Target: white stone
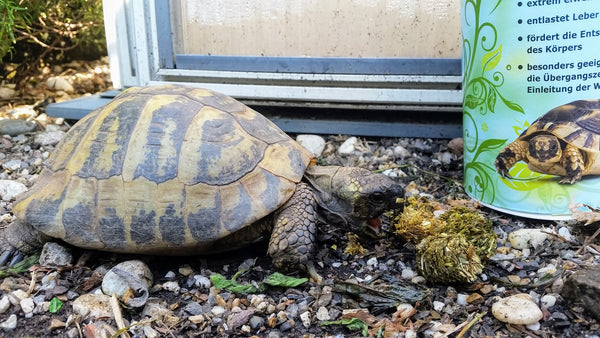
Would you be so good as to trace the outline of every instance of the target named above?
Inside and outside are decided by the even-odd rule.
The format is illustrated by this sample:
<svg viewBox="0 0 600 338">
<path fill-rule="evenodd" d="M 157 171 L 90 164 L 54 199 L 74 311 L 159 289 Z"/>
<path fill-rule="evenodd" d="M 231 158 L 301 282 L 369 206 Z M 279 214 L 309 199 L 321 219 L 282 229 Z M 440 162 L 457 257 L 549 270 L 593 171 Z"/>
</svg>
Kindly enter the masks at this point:
<svg viewBox="0 0 600 338">
<path fill-rule="evenodd" d="M 541 309 L 543 310 L 547 310 L 553 306 L 554 306 L 557 300 L 557 298 L 553 295 L 548 294 L 543 296 L 542 296 L 540 300 Z"/>
<path fill-rule="evenodd" d="M 410 279 L 414 278 L 416 274 L 413 269 L 408 268 L 406 268 L 401 271 L 401 278 L 404 279 Z"/>
<path fill-rule="evenodd" d="M 211 283 L 210 279 L 204 276 L 200 275 L 194 275 L 193 277 L 195 286 L 201 288 L 206 289 L 210 288 L 211 284 Z"/>
<path fill-rule="evenodd" d="M 35 305 L 33 299 L 34 298 L 25 298 L 21 300 L 20 305 L 22 311 L 26 314 L 33 312 Z"/>
<path fill-rule="evenodd" d="M 541 310 L 529 295 L 525 294 L 518 294 L 501 299 L 492 305 L 492 313 L 496 319 L 503 322 L 520 325 L 527 325 L 534 324 L 544 317 Z"/>
<path fill-rule="evenodd" d="M 325 140 L 322 136 L 307 134 L 301 134 L 296 136 L 296 140 L 298 143 L 308 150 L 317 157 L 321 155 L 324 149 L 325 145 Z"/>
<path fill-rule="evenodd" d="M 574 236 L 570 233 L 570 231 L 568 227 L 560 227 L 558 230 L 558 234 L 568 242 L 573 242 L 576 240 Z"/>
<path fill-rule="evenodd" d="M 28 298 L 29 295 L 24 291 L 20 289 L 13 291 L 9 293 L 8 298 L 11 304 L 15 305 L 15 306 L 20 304 L 21 300 Z"/>
<path fill-rule="evenodd" d="M 11 304 L 7 295 L 5 295 L 0 298 L 0 313 L 5 313 L 9 308 Z"/>
<path fill-rule="evenodd" d="M 0 180 L 0 195 L 3 201 L 9 201 L 13 199 L 18 195 L 28 190 L 24 184 L 17 181 L 9 180 Z"/>
<path fill-rule="evenodd" d="M 513 248 L 518 249 L 534 248 L 542 244 L 547 238 L 546 230 L 542 229 L 520 229 L 510 233 L 507 237 Z"/>
<path fill-rule="evenodd" d="M 465 306 L 468 304 L 467 299 L 468 299 L 468 295 L 466 294 L 458 293 L 456 303 L 459 305 Z"/>
<path fill-rule="evenodd" d="M 321 321 L 327 321 L 331 319 L 327 308 L 323 306 L 322 306 L 317 310 L 316 317 L 317 319 Z"/>
<path fill-rule="evenodd" d="M 58 91 L 59 90 L 69 93 L 73 93 L 74 92 L 74 88 L 73 87 L 67 80 L 62 77 L 58 76 L 54 77 L 50 77 L 46 82 L 47 87 L 52 90 Z"/>
<path fill-rule="evenodd" d="M 5 87 L 0 87 L 0 99 L 6 100 L 11 98 L 15 95 L 16 91 L 14 89 Z"/>
<path fill-rule="evenodd" d="M 113 313 L 112 309 L 110 305 L 110 298 L 112 297 L 102 294 L 84 294 L 77 298 L 72 303 L 73 312 L 81 316 L 85 319 L 95 319 L 103 317 L 113 318 Z"/>
<path fill-rule="evenodd" d="M 444 309 L 442 308 L 446 305 L 442 302 L 438 301 L 434 301 L 433 303 L 433 307 L 435 311 L 440 312 Z"/>
<path fill-rule="evenodd" d="M 339 155 L 349 155 L 353 154 L 355 150 L 355 146 L 358 141 L 359 140 L 355 137 L 350 137 L 341 144 L 337 151 Z"/>
<path fill-rule="evenodd" d="M 393 148 L 393 153 L 396 158 L 403 159 L 407 158 L 412 156 L 411 152 L 409 151 L 404 147 L 400 145 L 398 145 Z"/>
<path fill-rule="evenodd" d="M 175 293 L 179 293 L 180 289 L 181 289 L 177 281 L 168 281 L 164 283 L 163 282 L 162 286 L 164 290 L 170 291 Z"/>
<path fill-rule="evenodd" d="M 368 267 L 369 266 L 376 267 L 378 266 L 378 261 L 376 257 L 371 257 L 373 258 L 368 259 L 366 263 Z"/>
<path fill-rule="evenodd" d="M 17 317 L 15 314 L 11 314 L 5 322 L 0 323 L 0 328 L 2 328 L 4 330 L 14 330 L 17 326 Z"/>
<path fill-rule="evenodd" d="M 211 310 L 211 313 L 216 316 L 220 316 L 221 315 L 225 312 L 225 308 L 221 307 L 223 306 L 216 305 L 218 306 L 214 306 Z"/>
<path fill-rule="evenodd" d="M 311 325 L 311 315 L 309 311 L 306 311 L 300 314 L 300 318 L 302 323 L 305 328 L 309 328 Z"/>
</svg>

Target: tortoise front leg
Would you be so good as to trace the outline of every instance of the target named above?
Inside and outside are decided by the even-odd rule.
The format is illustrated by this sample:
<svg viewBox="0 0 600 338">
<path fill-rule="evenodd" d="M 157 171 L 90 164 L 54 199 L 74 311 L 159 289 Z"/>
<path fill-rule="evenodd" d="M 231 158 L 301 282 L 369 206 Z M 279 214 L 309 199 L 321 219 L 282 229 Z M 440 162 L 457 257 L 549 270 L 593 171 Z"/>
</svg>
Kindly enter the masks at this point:
<svg viewBox="0 0 600 338">
<path fill-rule="evenodd" d="M 299 183 L 293 195 L 275 215 L 274 222 L 274 228 L 270 239 L 268 253 L 272 258 L 273 263 L 278 269 L 289 270 L 299 269 L 308 272 L 312 280 L 320 283 L 322 279 L 317 273 L 312 260 L 316 246 L 315 239 L 316 241 L 317 202 L 312 190 L 307 184 Z"/>
<path fill-rule="evenodd" d="M 495 161 L 495 167 L 502 177 L 509 178 L 509 171 L 512 166 L 519 161 L 527 159 L 528 147 L 528 142 L 520 140 L 516 140 L 504 148 L 498 155 Z"/>
<path fill-rule="evenodd" d="M 584 158 L 580 150 L 572 145 L 567 144 L 563 152 L 563 155 L 561 159 L 561 165 L 565 168 L 566 172 L 565 177 L 558 183 L 565 184 L 572 184 L 577 182 L 582 179 L 583 172 L 585 168 Z"/>
</svg>

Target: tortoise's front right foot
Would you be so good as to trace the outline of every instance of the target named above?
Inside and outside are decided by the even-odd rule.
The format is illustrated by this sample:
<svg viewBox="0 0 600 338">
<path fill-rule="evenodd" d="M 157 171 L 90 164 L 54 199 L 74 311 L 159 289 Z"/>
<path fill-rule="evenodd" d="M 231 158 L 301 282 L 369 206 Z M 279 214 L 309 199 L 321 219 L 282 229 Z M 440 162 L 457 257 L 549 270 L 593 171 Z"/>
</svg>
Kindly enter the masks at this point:
<svg viewBox="0 0 600 338">
<path fill-rule="evenodd" d="M 504 148 L 498 155 L 494 163 L 497 170 L 500 175 L 505 178 L 510 178 L 509 172 L 513 165 L 519 161 L 526 159 L 528 143 L 524 141 L 517 140 L 513 142 Z"/>
<path fill-rule="evenodd" d="M 314 254 L 316 237 L 317 202 L 311 189 L 305 183 L 300 183 L 292 196 L 280 210 L 276 213 L 274 221 L 275 225 L 270 239 L 268 253 L 271 256 L 273 264 L 279 269 L 286 270 L 301 270 L 307 272 L 313 281 L 320 283 L 322 280 L 321 276 L 317 273 L 312 259 Z"/>
</svg>

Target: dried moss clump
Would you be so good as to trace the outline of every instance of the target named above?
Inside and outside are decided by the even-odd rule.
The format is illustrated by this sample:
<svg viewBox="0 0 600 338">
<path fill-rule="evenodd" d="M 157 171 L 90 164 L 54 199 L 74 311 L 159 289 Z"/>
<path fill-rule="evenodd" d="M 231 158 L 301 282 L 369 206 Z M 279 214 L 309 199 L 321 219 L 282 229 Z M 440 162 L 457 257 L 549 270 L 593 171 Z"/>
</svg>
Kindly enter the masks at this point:
<svg viewBox="0 0 600 338">
<path fill-rule="evenodd" d="M 406 240 L 415 244 L 416 239 L 420 239 L 416 246 L 417 254 L 417 260 L 416 269 L 429 281 L 439 283 L 450 283 L 473 282 L 482 271 L 485 263 L 495 253 L 496 245 L 496 236 L 493 230 L 492 223 L 477 212 L 465 207 L 455 207 L 438 217 L 433 214 L 433 207 L 428 201 L 422 199 L 408 199 L 410 205 L 405 207 L 403 214 L 395 218 L 396 232 Z"/>
<path fill-rule="evenodd" d="M 413 196 L 405 200 L 408 204 L 404 206 L 403 212 L 399 216 L 395 217 L 393 223 L 395 224 L 396 234 L 411 243 L 416 245 L 426 238 L 438 232 L 441 227 L 445 226 L 445 222 L 433 215 L 434 207 L 427 198 L 423 197 L 418 198 Z"/>
</svg>

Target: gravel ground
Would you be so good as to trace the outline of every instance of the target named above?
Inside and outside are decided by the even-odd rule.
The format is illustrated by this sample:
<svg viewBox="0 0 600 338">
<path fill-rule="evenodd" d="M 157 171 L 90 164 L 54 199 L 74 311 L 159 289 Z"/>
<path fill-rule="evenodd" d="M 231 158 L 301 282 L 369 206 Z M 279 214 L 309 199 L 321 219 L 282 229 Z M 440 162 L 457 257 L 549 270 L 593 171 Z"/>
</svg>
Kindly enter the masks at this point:
<svg viewBox="0 0 600 338">
<path fill-rule="evenodd" d="M 284 282 L 296 282 L 300 285 L 272 285 L 274 268 L 266 254 L 266 243 L 260 243 L 226 254 L 197 257 L 163 257 L 119 255 L 81 250 L 73 247 L 49 245 L 44 250 L 41 263 L 22 271 L 4 270 L 0 285 L 0 336 L 23 337 L 193 337 L 197 336 L 320 337 L 324 336 L 347 337 L 361 336 L 402 337 L 599 337 L 597 302 L 600 253 L 594 241 L 581 245 L 598 227 L 593 224 L 585 227 L 575 222 L 538 221 L 510 216 L 479 206 L 467 197 L 462 186 L 462 167 L 461 140 L 401 139 L 367 139 L 327 135 L 319 163 L 362 167 L 380 171 L 396 179 L 405 187 L 407 195 L 421 196 L 433 205 L 437 215 L 453 206 L 463 206 L 482 215 L 491 222 L 497 238 L 497 250 L 474 282 L 452 283 L 432 282 L 420 275 L 416 263 L 416 248 L 394 233 L 394 214 L 384 215 L 379 236 L 357 238 L 340 229 L 325 224 L 320 227 L 316 264 L 323 281 L 319 284 L 297 279 L 305 276 L 293 273 Z M 39 108 L 6 106 L 0 109 L 2 117 L 36 122 L 8 127 L 36 129 L 20 134 L 0 137 L 0 221 L 3 226 L 12 223 L 12 204 L 15 195 L 33 185 L 44 162 L 69 126 L 69 122 L 47 118 Z M 510 301 L 518 301 L 517 310 L 509 310 L 509 316 L 528 306 L 525 315 L 540 316 L 528 324 L 506 324 L 495 317 L 491 308 Z M 583 277 L 580 292 L 566 292 L 575 275 L 596 268 Z M 527 228 L 525 243 L 518 247 L 508 234 Z M 101 80 L 83 78 L 99 88 L 106 88 Z M 103 68 L 91 67 L 92 72 L 107 74 Z M 103 294 L 102 289 L 117 293 L 115 298 Z M 119 290 L 119 286 L 128 285 L 135 291 Z"/>
<path fill-rule="evenodd" d="M 473 283 L 438 284 L 429 282 L 418 274 L 415 265 L 415 248 L 395 235 L 388 219 L 384 219 L 380 238 L 359 238 L 363 251 L 357 254 L 344 253 L 350 239 L 345 230 L 323 225 L 320 230 L 316 270 L 325 278 L 322 284 L 307 282 L 294 287 L 271 286 L 261 291 L 237 292 L 216 288 L 212 279 L 217 273 L 230 280 L 240 271 L 235 279 L 239 284 L 260 286 L 261 282 L 275 271 L 266 254 L 266 244 L 262 243 L 226 255 L 172 258 L 116 255 L 69 248 L 72 263 L 61 267 L 35 265 L 26 272 L 8 274 L 0 285 L 0 326 L 7 336 L 39 336 L 96 337 L 116 335 L 142 337 L 175 336 L 249 336 L 272 337 L 295 336 L 315 337 L 328 336 L 423 336 L 432 337 L 455 336 L 469 324 L 469 329 L 463 336 L 529 336 L 534 337 L 583 336 L 596 337 L 599 325 L 581 305 L 566 302 L 561 293 L 566 278 L 583 266 L 598 265 L 599 255 L 589 252 L 576 253 L 584 236 L 591 235 L 575 224 L 535 221 L 508 216 L 478 206 L 467 198 L 462 189 L 462 160 L 459 148 L 451 149 L 456 141 L 422 139 L 356 139 L 346 155 L 337 152 L 348 137 L 329 136 L 320 162 L 326 164 L 356 165 L 386 173 L 405 185 L 407 192 L 426 196 L 441 206 L 466 205 L 491 220 L 498 238 L 498 254 L 486 265 L 482 275 Z M 48 131 L 1 137 L 2 182 L 19 182 L 28 187 L 34 182 L 42 164 L 68 125 L 59 120 L 45 126 Z M 141 275 L 154 276 L 146 291 L 131 295 L 141 306 L 110 307 L 110 297 L 101 294 L 101 285 L 115 265 L 123 262 L 140 265 Z M 543 318 L 533 325 L 505 324 L 494 318 L 490 309 L 499 299 L 514 294 L 528 294 Z M 520 249 L 510 248 L 506 234 L 521 228 L 555 230 L 570 241 L 566 242 L 548 237 L 537 245 Z M 11 221 L 11 200 L 4 198 L 0 205 L 4 225 Z M 368 331 L 363 332 L 360 325 L 352 326 L 352 318 L 361 319 Z M 54 312 L 51 300 L 57 298 L 63 306 Z"/>
</svg>

